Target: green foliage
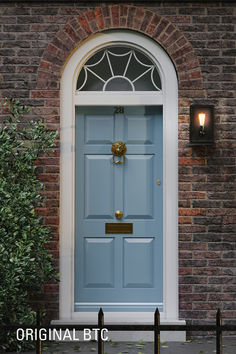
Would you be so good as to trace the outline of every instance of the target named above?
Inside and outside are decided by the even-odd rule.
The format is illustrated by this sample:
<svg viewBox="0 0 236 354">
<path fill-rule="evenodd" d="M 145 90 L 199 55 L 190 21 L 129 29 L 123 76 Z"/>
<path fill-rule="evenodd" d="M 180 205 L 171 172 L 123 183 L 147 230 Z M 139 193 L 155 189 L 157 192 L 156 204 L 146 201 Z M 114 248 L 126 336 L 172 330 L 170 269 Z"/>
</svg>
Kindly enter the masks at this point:
<svg viewBox="0 0 236 354">
<path fill-rule="evenodd" d="M 51 278 L 56 278 L 51 262 L 51 256 L 45 248 L 50 239 L 50 230 L 41 224 L 40 217 L 35 214 L 35 207 L 41 206 L 43 201 L 41 194 L 44 185 L 37 179 L 35 162 L 41 154 L 53 150 L 56 133 L 48 130 L 41 122 L 30 122 L 22 124 L 22 118 L 29 110 L 26 106 L 22 106 L 19 101 L 12 99 L 2 99 L 1 106 L 6 106 L 9 110 L 9 116 L 0 129 L 0 272 L 1 276 L 0 285 L 0 324 L 35 324 L 35 313 L 29 305 L 29 298 L 32 293 L 40 292 L 46 281 Z M 11 351 L 18 351 L 28 348 L 30 343 L 16 342 L 16 336 L 14 332 L 0 333 L 0 350 Z"/>
</svg>

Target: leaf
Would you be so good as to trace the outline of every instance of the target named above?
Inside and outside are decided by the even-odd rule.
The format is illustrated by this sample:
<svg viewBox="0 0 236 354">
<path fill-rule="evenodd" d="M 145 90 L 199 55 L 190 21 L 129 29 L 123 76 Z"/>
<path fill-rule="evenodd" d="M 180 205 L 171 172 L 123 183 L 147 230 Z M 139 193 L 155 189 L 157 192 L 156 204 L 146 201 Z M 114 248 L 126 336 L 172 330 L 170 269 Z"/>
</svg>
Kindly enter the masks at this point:
<svg viewBox="0 0 236 354">
<path fill-rule="evenodd" d="M 136 344 L 136 347 L 139 349 L 144 349 L 144 345 L 140 344 Z"/>
<path fill-rule="evenodd" d="M 80 346 L 76 345 L 77 346 L 74 346 L 73 350 L 76 351 L 80 351 Z"/>
<path fill-rule="evenodd" d="M 143 338 L 142 340 L 141 338 L 138 342 L 139 344 L 143 344 L 144 342 Z"/>
<path fill-rule="evenodd" d="M 120 343 L 117 342 L 114 342 L 110 345 L 115 346 L 116 346 Z"/>
<path fill-rule="evenodd" d="M 6 108 L 9 112 L 9 116 L 0 127 L 0 252 L 1 256 L 0 269 L 1 274 L 0 293 L 0 323 L 35 325 L 36 314 L 29 305 L 27 300 L 35 293 L 40 298 L 43 285 L 51 279 L 57 279 L 52 266 L 52 258 L 46 249 L 50 239 L 50 231 L 42 222 L 35 208 L 42 207 L 44 200 L 42 195 L 43 183 L 39 181 L 37 167 L 35 162 L 42 152 L 52 147 L 56 135 L 36 122 L 29 124 L 23 116 L 30 110 L 16 99 L 4 99 L 3 102 L 7 103 Z M 0 350 L 19 352 L 32 350 L 34 343 L 16 341 L 15 334 L 9 331 L 0 341 Z"/>
</svg>

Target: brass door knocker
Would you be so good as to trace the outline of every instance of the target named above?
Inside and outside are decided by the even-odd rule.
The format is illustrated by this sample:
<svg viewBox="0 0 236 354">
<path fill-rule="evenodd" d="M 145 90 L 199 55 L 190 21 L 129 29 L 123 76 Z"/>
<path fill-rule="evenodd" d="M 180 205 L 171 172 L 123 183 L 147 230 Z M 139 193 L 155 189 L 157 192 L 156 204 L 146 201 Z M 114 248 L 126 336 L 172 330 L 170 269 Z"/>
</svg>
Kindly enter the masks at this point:
<svg viewBox="0 0 236 354">
<path fill-rule="evenodd" d="M 125 161 L 125 154 L 127 150 L 126 146 L 123 142 L 119 141 L 118 141 L 112 144 L 111 150 L 113 154 L 113 163 L 118 164 L 123 164 Z M 119 157 L 123 157 L 122 161 L 121 159 L 115 160 L 115 156 Z"/>
</svg>

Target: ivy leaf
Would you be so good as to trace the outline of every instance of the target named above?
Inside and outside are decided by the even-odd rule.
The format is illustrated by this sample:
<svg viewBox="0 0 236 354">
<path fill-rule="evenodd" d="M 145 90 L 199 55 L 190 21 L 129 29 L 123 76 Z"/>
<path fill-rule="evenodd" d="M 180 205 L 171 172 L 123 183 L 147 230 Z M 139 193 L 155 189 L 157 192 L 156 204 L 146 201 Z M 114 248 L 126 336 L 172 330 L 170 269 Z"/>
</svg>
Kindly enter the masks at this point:
<svg viewBox="0 0 236 354">
<path fill-rule="evenodd" d="M 51 239 L 50 230 L 43 225 L 36 209 L 43 206 L 44 199 L 42 195 L 43 183 L 39 181 L 35 162 L 42 154 L 55 146 L 55 140 L 57 133 L 49 130 L 39 122 L 28 123 L 24 116 L 30 111 L 29 107 L 21 104 L 19 100 L 5 98 L 0 100 L 0 106 L 5 106 L 4 111 L 8 110 L 8 115 L 0 128 L 0 272 L 1 276 L 0 289 L 0 324 L 7 324 L 35 325 L 36 315 L 29 303 L 32 294 L 36 293 L 39 298 L 45 283 L 51 279 L 56 281 L 56 274 L 52 265 L 52 257 L 46 248 Z M 0 332 L 0 350 L 18 352 L 33 349 L 34 343 L 27 341 L 17 341 L 14 331 L 8 331 L 4 333 Z"/>
</svg>

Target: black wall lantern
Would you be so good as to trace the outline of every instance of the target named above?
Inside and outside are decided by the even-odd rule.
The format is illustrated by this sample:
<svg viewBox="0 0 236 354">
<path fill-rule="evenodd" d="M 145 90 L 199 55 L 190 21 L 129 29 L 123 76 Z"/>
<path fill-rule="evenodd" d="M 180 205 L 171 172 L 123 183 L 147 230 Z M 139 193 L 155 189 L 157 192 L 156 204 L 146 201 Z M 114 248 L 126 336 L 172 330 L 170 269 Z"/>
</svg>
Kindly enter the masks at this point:
<svg viewBox="0 0 236 354">
<path fill-rule="evenodd" d="M 214 144 L 214 106 L 204 105 L 191 105 L 190 108 L 190 146 L 199 145 L 210 145 Z"/>
</svg>

